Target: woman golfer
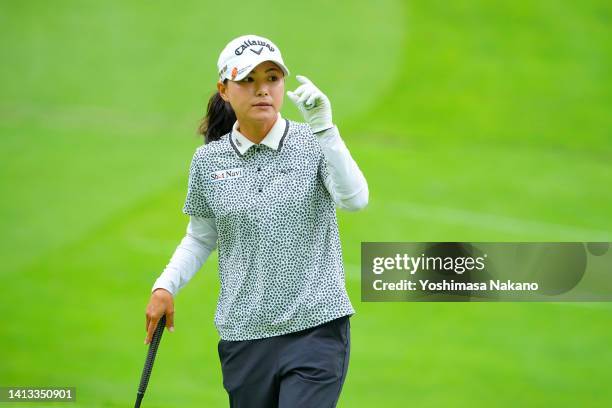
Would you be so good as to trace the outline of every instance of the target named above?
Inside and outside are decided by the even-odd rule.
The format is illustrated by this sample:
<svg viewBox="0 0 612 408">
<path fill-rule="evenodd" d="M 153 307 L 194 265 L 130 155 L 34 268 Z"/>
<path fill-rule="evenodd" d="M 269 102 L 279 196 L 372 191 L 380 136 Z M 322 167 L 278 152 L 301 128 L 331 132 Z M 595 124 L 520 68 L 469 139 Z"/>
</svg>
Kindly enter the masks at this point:
<svg viewBox="0 0 612 408">
<path fill-rule="evenodd" d="M 335 209 L 358 210 L 368 205 L 368 188 L 364 176 L 352 158 L 333 123 L 330 103 L 327 97 L 304 76 L 296 76 L 301 86 L 286 93 L 303 115 L 306 124 L 282 118 L 280 114 L 285 92 L 285 79 L 289 74 L 277 46 L 268 39 L 253 35 L 235 38 L 223 49 L 218 60 L 219 80 L 200 130 L 205 137 L 205 144 L 196 149 L 190 167 L 188 189 L 183 211 L 190 219 L 185 236 L 155 284 L 146 312 L 147 332 L 145 343 L 149 343 L 158 321 L 165 313 L 168 331 L 173 331 L 173 298 L 201 267 L 213 250 L 218 247 L 220 290 L 214 321 L 220 337 L 218 348 L 224 387 L 228 394 L 231 407 L 292 407 L 335 407 L 348 369 L 350 342 L 349 316 L 355 313 L 345 289 L 342 255 Z"/>
</svg>

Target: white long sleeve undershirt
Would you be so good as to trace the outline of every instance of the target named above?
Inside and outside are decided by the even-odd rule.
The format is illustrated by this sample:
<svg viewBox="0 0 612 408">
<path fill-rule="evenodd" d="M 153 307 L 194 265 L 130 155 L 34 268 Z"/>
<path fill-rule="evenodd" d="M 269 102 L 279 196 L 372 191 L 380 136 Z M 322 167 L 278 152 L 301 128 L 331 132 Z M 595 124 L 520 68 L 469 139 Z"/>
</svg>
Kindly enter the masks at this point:
<svg viewBox="0 0 612 408">
<path fill-rule="evenodd" d="M 164 270 L 155 282 L 153 287 L 152 292 L 159 288 L 167 289 L 174 297 L 182 287 L 184 287 L 201 267 L 217 245 L 217 232 L 214 218 L 207 218 L 191 216 L 187 228 L 187 233 L 178 246 Z"/>
<path fill-rule="evenodd" d="M 369 198 L 369 192 L 367 183 L 363 174 L 352 157 L 340 135 L 336 125 L 331 128 L 315 134 L 323 151 L 327 164 L 329 172 L 328 176 L 325 178 L 324 183 L 332 198 L 336 205 L 340 208 L 349 211 L 356 211 L 363 208 L 367 205 Z"/>
</svg>

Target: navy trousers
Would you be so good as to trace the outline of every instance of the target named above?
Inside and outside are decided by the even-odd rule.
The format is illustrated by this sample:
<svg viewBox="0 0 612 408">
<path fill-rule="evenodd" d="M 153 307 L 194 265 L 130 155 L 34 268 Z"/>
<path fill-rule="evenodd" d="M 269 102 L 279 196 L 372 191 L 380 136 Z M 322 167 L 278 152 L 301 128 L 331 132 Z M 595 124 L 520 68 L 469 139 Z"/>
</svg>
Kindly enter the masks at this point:
<svg viewBox="0 0 612 408">
<path fill-rule="evenodd" d="M 332 408 L 336 406 L 348 368 L 350 349 L 350 321 L 348 315 L 318 326 L 297 332 L 262 339 L 239 341 L 219 340 L 218 349 L 223 377 L 223 385 L 228 394 L 230 408 Z"/>
</svg>

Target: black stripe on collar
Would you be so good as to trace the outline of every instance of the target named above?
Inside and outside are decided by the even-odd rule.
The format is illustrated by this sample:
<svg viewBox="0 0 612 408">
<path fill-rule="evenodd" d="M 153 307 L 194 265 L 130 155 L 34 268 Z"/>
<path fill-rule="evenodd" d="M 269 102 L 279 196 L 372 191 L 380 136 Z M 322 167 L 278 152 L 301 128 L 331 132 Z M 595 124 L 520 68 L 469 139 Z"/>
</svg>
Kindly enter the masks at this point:
<svg viewBox="0 0 612 408">
<path fill-rule="evenodd" d="M 279 142 L 277 149 L 279 153 L 281 149 L 289 128 L 289 120 L 285 118 L 285 129 L 283 134 Z M 230 144 L 237 154 L 241 157 L 244 155 L 240 153 L 240 152 L 238 148 L 234 145 L 233 138 L 233 128 L 230 132 L 229 136 L 229 140 Z"/>
<path fill-rule="evenodd" d="M 234 146 L 233 139 L 233 128 L 229 135 L 229 140 L 230 144 L 235 151 L 238 155 L 238 156 L 242 157 L 243 156 L 235 145 Z"/>
<path fill-rule="evenodd" d="M 289 127 L 289 123 L 288 119 L 285 119 L 286 124 L 285 129 L 283 135 L 280 140 L 278 146 L 278 152 L 280 152 L 285 138 L 288 132 Z"/>
</svg>

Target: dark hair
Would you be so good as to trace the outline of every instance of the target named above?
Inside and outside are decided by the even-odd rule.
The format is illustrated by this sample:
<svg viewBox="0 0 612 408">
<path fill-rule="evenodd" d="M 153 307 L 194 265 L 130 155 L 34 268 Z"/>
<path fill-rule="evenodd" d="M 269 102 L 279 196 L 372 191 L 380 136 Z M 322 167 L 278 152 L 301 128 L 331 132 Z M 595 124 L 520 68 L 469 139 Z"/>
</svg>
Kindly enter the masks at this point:
<svg viewBox="0 0 612 408">
<path fill-rule="evenodd" d="M 215 91 L 211 96 L 208 103 L 206 115 L 200 122 L 197 133 L 203 135 L 205 144 L 210 142 L 219 140 L 224 135 L 230 132 L 233 125 L 236 120 L 236 116 L 229 102 L 224 101 L 218 91 Z M 226 84 L 228 80 L 224 79 L 224 84 Z"/>
</svg>

